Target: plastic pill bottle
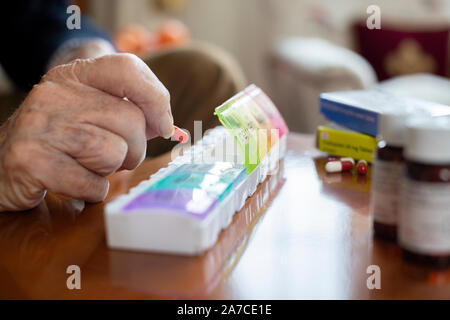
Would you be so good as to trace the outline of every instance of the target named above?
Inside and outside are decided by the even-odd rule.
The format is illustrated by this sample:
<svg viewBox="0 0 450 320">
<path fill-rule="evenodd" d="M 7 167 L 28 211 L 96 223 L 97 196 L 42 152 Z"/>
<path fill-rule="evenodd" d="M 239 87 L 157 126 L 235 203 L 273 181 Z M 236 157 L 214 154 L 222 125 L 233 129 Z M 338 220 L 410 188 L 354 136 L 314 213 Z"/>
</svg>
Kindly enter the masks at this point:
<svg viewBox="0 0 450 320">
<path fill-rule="evenodd" d="M 397 237 L 397 219 L 399 207 L 399 197 L 400 183 L 404 168 L 403 147 L 405 138 L 406 128 L 405 122 L 406 118 L 406 114 L 402 113 L 388 113 L 379 115 L 378 122 L 378 140 L 373 163 L 370 209 L 373 222 L 374 233 L 376 237 L 391 241 L 396 241 Z"/>
<path fill-rule="evenodd" d="M 408 261 L 436 268 L 445 268 L 450 266 L 450 117 L 416 120 L 408 124 L 405 147 L 406 173 L 403 184 L 401 199 L 401 206 L 399 218 L 399 241 L 402 248 L 403 258 Z"/>
</svg>

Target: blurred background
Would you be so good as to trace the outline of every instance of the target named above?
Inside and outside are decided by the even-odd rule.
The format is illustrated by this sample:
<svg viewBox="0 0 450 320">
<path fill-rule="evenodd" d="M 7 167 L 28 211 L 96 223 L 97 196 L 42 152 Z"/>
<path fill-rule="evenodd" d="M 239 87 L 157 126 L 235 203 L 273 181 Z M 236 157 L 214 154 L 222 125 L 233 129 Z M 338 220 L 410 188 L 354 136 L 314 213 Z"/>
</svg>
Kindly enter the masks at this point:
<svg viewBox="0 0 450 320">
<path fill-rule="evenodd" d="M 421 87 L 424 81 L 449 88 L 444 79 L 449 77 L 449 44 L 450 0 L 334 0 L 145 0 L 79 0 L 74 2 L 80 6 L 83 13 L 90 15 L 99 25 L 110 32 L 119 50 L 144 55 L 174 46 L 182 46 L 192 41 L 200 41 L 214 44 L 231 53 L 240 64 L 249 83 L 255 83 L 266 91 L 274 100 L 286 118 L 292 130 L 303 132 L 314 132 L 320 119 L 316 108 L 319 92 L 366 88 L 378 85 L 380 81 L 398 80 L 388 86 L 395 91 L 413 91 L 411 86 Z M 371 14 L 366 12 L 369 5 L 379 6 L 381 15 L 381 30 L 369 30 L 365 22 Z M 433 93 L 417 91 L 417 95 L 450 105 L 450 97 L 439 89 Z M 3 75 L 0 80 L 0 92 L 11 90 L 11 86 Z M 405 86 L 402 76 L 421 73 L 420 77 L 408 78 Z M 439 75 L 444 78 L 430 78 L 429 74 Z"/>
</svg>

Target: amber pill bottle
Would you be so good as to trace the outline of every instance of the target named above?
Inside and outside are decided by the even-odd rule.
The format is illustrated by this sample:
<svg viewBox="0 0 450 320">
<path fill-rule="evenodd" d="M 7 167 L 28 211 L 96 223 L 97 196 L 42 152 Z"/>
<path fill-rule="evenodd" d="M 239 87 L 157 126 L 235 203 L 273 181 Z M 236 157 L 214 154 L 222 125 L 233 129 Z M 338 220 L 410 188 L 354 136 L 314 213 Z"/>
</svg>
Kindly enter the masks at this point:
<svg viewBox="0 0 450 320">
<path fill-rule="evenodd" d="M 450 116 L 432 119 L 415 121 L 408 124 L 405 147 L 406 171 L 402 188 L 399 219 L 399 240 L 404 260 L 413 263 L 428 266 L 434 268 L 446 268 L 450 266 Z"/>
<path fill-rule="evenodd" d="M 400 183 L 404 168 L 403 148 L 406 129 L 405 124 L 406 114 L 398 113 L 400 114 L 383 114 L 379 116 L 378 123 L 378 142 L 373 164 L 371 192 L 371 215 L 373 218 L 373 225 L 375 237 L 390 241 L 396 241 L 397 237 L 397 219 L 399 207 L 399 197 Z"/>
</svg>

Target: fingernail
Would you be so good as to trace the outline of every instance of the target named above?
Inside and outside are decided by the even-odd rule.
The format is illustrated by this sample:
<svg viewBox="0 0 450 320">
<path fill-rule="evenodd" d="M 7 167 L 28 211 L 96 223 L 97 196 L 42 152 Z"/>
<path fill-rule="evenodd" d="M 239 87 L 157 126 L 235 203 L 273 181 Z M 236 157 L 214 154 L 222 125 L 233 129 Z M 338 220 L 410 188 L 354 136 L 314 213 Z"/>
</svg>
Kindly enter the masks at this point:
<svg viewBox="0 0 450 320">
<path fill-rule="evenodd" d="M 174 132 L 174 128 L 173 121 L 170 119 L 165 117 L 161 122 L 159 127 L 160 131 L 160 135 L 165 138 L 168 139 L 172 136 Z"/>
</svg>

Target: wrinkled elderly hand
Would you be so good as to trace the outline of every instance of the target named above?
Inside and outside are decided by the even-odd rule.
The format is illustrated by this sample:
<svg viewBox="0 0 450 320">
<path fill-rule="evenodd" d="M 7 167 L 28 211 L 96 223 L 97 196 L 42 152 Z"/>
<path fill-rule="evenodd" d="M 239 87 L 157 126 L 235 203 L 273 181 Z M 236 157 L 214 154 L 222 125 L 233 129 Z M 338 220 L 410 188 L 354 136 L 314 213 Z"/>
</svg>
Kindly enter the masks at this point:
<svg viewBox="0 0 450 320">
<path fill-rule="evenodd" d="M 58 66 L 50 70 L 32 90 L 14 114 L 0 129 L 0 210 L 22 210 L 34 207 L 43 199 L 47 190 L 62 195 L 91 202 L 102 201 L 107 195 L 109 184 L 105 177 L 119 169 L 132 169 L 139 165 L 146 155 L 146 140 L 157 136 L 170 137 L 173 131 L 173 120 L 170 109 L 170 96 L 166 89 L 142 60 L 131 54 L 113 54 L 94 59 L 76 60 L 69 64 Z"/>
</svg>

